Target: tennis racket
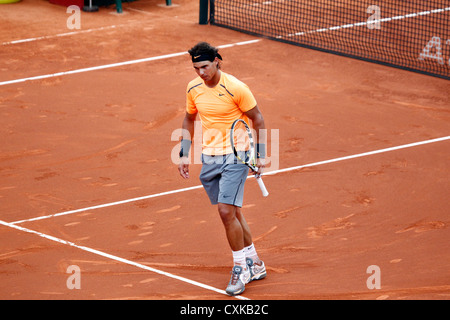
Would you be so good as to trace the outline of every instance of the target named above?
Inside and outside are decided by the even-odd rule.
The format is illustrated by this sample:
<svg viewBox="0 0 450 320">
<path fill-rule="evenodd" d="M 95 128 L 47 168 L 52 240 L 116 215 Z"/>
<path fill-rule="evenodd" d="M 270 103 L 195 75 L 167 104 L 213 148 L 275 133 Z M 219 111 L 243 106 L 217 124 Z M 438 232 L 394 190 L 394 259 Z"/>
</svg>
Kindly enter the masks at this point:
<svg viewBox="0 0 450 320">
<path fill-rule="evenodd" d="M 241 119 L 238 119 L 233 122 L 230 133 L 230 140 L 233 151 L 237 159 L 241 162 L 249 167 L 252 171 L 256 172 L 259 170 L 256 166 L 256 149 L 251 130 L 245 121 Z M 267 197 L 269 193 L 268 192 L 262 180 L 261 175 L 255 175 L 256 180 L 261 190 L 264 197 Z"/>
</svg>

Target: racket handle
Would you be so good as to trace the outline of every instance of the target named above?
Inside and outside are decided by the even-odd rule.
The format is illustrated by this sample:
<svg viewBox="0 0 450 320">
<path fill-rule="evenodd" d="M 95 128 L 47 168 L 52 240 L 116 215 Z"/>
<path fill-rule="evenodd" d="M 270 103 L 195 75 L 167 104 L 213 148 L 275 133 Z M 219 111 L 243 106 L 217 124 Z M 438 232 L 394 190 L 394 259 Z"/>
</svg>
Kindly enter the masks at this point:
<svg viewBox="0 0 450 320">
<path fill-rule="evenodd" d="M 264 197 L 267 197 L 269 194 L 265 186 L 263 181 L 262 180 L 261 176 L 257 176 L 256 179 Z"/>
</svg>

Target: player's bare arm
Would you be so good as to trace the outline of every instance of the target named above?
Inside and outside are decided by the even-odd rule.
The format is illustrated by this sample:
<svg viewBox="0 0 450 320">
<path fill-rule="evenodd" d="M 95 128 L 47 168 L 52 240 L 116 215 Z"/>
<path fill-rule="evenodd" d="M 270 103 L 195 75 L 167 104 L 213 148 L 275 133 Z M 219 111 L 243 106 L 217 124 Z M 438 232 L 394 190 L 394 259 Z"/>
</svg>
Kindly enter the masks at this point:
<svg viewBox="0 0 450 320">
<path fill-rule="evenodd" d="M 245 113 L 247 117 L 251 120 L 253 125 L 253 129 L 255 130 L 257 146 L 257 152 L 260 155 L 257 160 L 257 166 L 259 169 L 256 174 L 261 174 L 262 170 L 265 166 L 264 160 L 266 151 L 265 145 L 266 137 L 266 130 L 264 119 L 262 114 L 257 106 L 256 106 Z"/>
<path fill-rule="evenodd" d="M 195 121 L 197 114 L 191 114 L 186 111 L 185 117 L 182 124 L 182 150 L 184 145 L 190 145 L 194 134 L 194 129 Z M 180 154 L 180 162 L 178 168 L 180 175 L 185 179 L 189 178 L 189 165 L 188 150 L 184 150 L 184 154 Z"/>
</svg>

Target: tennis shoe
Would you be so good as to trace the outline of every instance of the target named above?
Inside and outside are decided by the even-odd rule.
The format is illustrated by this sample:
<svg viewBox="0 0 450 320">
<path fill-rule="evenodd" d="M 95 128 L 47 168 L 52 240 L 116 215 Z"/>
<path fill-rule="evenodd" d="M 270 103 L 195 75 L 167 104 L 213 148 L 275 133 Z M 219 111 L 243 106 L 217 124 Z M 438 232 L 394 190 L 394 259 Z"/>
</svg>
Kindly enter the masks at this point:
<svg viewBox="0 0 450 320">
<path fill-rule="evenodd" d="M 248 267 L 245 269 L 240 266 L 234 266 L 231 272 L 231 278 L 229 283 L 226 289 L 226 293 L 232 296 L 234 296 L 242 293 L 245 289 L 245 284 L 247 284 L 251 279 L 251 273 Z"/>
<path fill-rule="evenodd" d="M 251 258 L 246 258 L 246 260 L 247 266 L 250 271 L 251 275 L 251 279 L 250 281 L 256 280 L 260 280 L 266 277 L 267 274 L 264 262 L 262 261 L 261 260 L 261 265 L 255 264 Z"/>
</svg>

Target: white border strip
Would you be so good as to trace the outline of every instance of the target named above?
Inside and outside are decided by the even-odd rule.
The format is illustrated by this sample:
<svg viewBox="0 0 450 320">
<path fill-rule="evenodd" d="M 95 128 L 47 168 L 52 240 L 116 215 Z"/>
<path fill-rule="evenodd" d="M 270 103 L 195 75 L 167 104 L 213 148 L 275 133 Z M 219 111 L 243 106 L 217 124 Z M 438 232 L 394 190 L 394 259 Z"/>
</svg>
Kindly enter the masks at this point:
<svg viewBox="0 0 450 320">
<path fill-rule="evenodd" d="M 222 294 L 227 295 L 227 293 L 223 290 L 192 280 L 179 276 L 166 272 L 135 262 L 113 255 L 94 249 L 87 247 L 78 245 L 72 242 L 60 239 L 43 233 L 9 223 L 0 220 L 0 224 L 8 227 L 28 233 L 37 235 L 43 238 L 79 249 L 88 252 L 113 260 L 149 271 L 171 278 L 208 290 L 216 292 Z M 241 296 L 235 296 L 235 298 L 242 300 L 249 300 L 248 298 Z"/>
<path fill-rule="evenodd" d="M 74 74 L 106 69 L 122 66 L 129 65 L 158 60 L 172 58 L 188 54 L 186 50 L 185 52 L 181 52 L 175 53 L 152 57 L 127 61 L 104 65 L 85 68 L 49 74 L 30 77 L 12 80 L 0 82 L 0 86 L 4 86 L 6 85 L 20 83 L 28 81 L 40 80 L 50 78 Z M 256 43 L 262 40 L 262 39 L 253 40 L 240 42 L 218 46 L 217 48 L 229 48 L 229 47 L 245 45 Z"/>
<path fill-rule="evenodd" d="M 398 150 L 443 141 L 450 140 L 450 136 L 444 136 L 446 137 L 437 138 L 393 147 L 347 156 L 312 163 L 288 168 L 266 172 L 265 171 L 264 176 L 272 175 L 301 169 L 303 168 L 316 166 L 363 157 Z M 61 216 L 92 210 L 128 203 L 172 194 L 179 193 L 202 188 L 202 185 L 199 185 L 191 187 L 185 188 L 159 193 L 135 198 L 109 203 L 99 205 L 85 208 L 62 212 L 54 214 L 11 222 L 10 225 L 14 225 L 18 224 Z M 255 176 L 249 176 L 250 179 Z"/>
</svg>

